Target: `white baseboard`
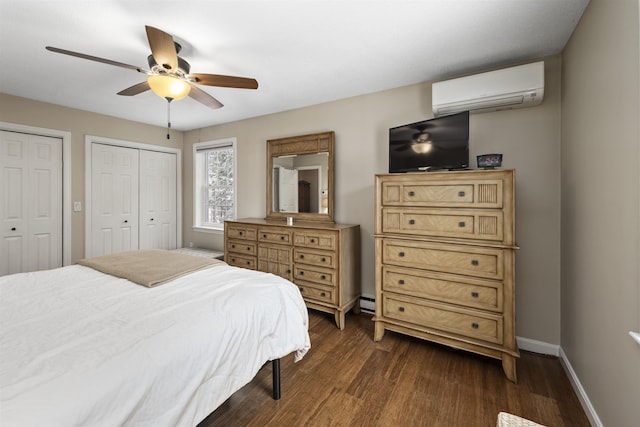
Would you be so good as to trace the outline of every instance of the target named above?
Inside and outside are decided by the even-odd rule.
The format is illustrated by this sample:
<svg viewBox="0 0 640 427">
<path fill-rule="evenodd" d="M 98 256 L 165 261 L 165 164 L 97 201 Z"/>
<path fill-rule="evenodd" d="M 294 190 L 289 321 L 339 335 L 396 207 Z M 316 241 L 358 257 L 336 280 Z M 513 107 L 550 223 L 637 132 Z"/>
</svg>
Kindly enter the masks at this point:
<svg viewBox="0 0 640 427">
<path fill-rule="evenodd" d="M 597 427 L 604 427 L 597 414 L 578 378 L 562 348 L 560 348 L 560 360 L 564 369 L 579 400 L 592 426 Z"/>
<path fill-rule="evenodd" d="M 519 349 L 545 355 L 559 356 L 560 347 L 557 345 L 521 337 L 516 337 L 517 343 Z"/>
</svg>

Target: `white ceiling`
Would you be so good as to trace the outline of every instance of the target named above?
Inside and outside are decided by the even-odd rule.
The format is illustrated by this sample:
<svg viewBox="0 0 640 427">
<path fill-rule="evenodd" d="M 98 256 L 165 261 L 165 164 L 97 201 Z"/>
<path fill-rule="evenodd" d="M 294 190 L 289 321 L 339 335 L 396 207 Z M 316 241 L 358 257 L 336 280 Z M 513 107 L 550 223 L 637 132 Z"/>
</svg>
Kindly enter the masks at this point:
<svg viewBox="0 0 640 427">
<path fill-rule="evenodd" d="M 146 58 L 150 53 L 144 26 L 151 25 L 169 33 L 184 47 L 179 55 L 191 63 L 191 72 L 233 75 L 256 78 L 260 84 L 257 91 L 199 86 L 223 103 L 224 108 L 212 110 L 190 98 L 171 103 L 171 120 L 173 129 L 188 130 L 340 99 L 431 80 L 435 80 L 562 52 L 589 0 L 260 0 L 156 1 L 134 0 L 0 0 L 0 92 L 160 126 L 166 126 L 166 102 L 149 91 L 133 97 L 118 96 L 117 92 L 144 80 L 145 75 L 127 69 L 50 52 L 44 46 L 53 46 L 147 68 Z"/>
</svg>

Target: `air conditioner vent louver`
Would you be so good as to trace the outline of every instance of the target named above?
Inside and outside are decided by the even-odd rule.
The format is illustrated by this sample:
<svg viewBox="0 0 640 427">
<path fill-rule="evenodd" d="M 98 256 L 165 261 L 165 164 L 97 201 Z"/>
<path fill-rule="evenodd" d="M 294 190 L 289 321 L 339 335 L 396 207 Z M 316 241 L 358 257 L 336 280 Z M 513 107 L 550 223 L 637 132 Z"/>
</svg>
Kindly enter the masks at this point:
<svg viewBox="0 0 640 427">
<path fill-rule="evenodd" d="M 510 108 L 519 108 L 537 105 L 542 102 L 544 95 L 544 62 L 539 62 L 473 75 L 445 81 L 434 83 L 432 87 L 432 100 L 434 116 L 451 114 L 463 111 L 468 111 L 475 113 L 493 111 Z"/>
</svg>

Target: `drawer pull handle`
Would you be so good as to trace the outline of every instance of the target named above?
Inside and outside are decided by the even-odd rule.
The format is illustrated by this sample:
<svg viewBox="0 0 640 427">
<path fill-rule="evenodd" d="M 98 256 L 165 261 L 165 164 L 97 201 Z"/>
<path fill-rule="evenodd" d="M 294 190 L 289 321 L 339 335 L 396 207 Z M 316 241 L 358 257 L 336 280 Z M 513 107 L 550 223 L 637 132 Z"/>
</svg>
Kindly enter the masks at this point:
<svg viewBox="0 0 640 427">
<path fill-rule="evenodd" d="M 302 254 L 300 254 L 299 258 L 302 259 L 304 259 L 304 255 Z"/>
<path fill-rule="evenodd" d="M 459 197 L 463 197 L 465 196 L 465 192 L 463 191 L 459 191 L 458 194 Z"/>
<path fill-rule="evenodd" d="M 315 243 L 315 239 L 311 239 L 311 241 L 310 239 L 311 243 Z"/>
<path fill-rule="evenodd" d="M 231 258 L 231 261 L 235 263 L 236 261 L 236 259 L 235 258 Z"/>
<path fill-rule="evenodd" d="M 473 329 L 477 329 L 479 328 L 479 324 L 474 322 L 473 324 L 472 322 L 472 327 Z"/>
<path fill-rule="evenodd" d="M 415 223 L 415 221 L 416 220 L 413 219 L 409 220 L 409 224 L 412 225 L 416 224 Z"/>
<path fill-rule="evenodd" d="M 321 275 L 321 279 L 324 280 L 326 279 L 326 275 Z"/>
<path fill-rule="evenodd" d="M 471 295 L 472 297 L 477 298 L 479 297 L 479 293 L 477 292 L 472 292 Z"/>
<path fill-rule="evenodd" d="M 479 265 L 479 261 L 474 259 L 474 260 L 471 261 L 471 264 L 475 266 L 478 266 Z"/>
<path fill-rule="evenodd" d="M 462 221 L 458 223 L 458 225 L 460 228 L 464 228 L 466 224 L 464 223 L 466 222 Z"/>
<path fill-rule="evenodd" d="M 404 279 L 400 279 L 398 282 L 399 285 L 404 285 L 405 283 Z"/>
<path fill-rule="evenodd" d="M 128 223 L 128 220 L 125 220 L 122 222 L 127 223 Z"/>
<path fill-rule="evenodd" d="M 289 275 L 291 273 L 291 269 L 288 269 L 287 272 Z"/>
<path fill-rule="evenodd" d="M 250 261 L 246 261 L 246 264 L 249 265 L 252 263 Z"/>
<path fill-rule="evenodd" d="M 300 271 L 300 275 L 304 275 L 304 271 Z"/>
<path fill-rule="evenodd" d="M 247 249 L 247 251 L 251 251 L 251 247 L 248 246 Z"/>
<path fill-rule="evenodd" d="M 266 238 L 268 236 L 265 234 L 263 234 L 263 238 Z"/>
<path fill-rule="evenodd" d="M 303 287 L 299 287 L 299 289 L 301 293 L 304 292 L 304 288 Z"/>
<path fill-rule="evenodd" d="M 233 244 L 232 243 L 231 248 L 235 249 L 235 245 Z"/>
<path fill-rule="evenodd" d="M 281 236 L 281 240 L 285 240 L 285 236 Z"/>
<path fill-rule="evenodd" d="M 405 310 L 405 308 L 401 306 L 402 307 L 400 307 L 397 309 L 401 312 L 404 312 Z"/>
<path fill-rule="evenodd" d="M 399 252 L 399 257 L 404 257 L 405 255 L 405 253 L 403 252 Z"/>
<path fill-rule="evenodd" d="M 326 258 L 322 258 L 321 260 L 322 262 L 326 262 Z"/>
<path fill-rule="evenodd" d="M 242 231 L 240 231 L 239 234 L 241 236 L 245 233 Z"/>
<path fill-rule="evenodd" d="M 411 197 L 415 196 L 415 192 L 413 191 L 409 191 L 408 195 Z"/>
<path fill-rule="evenodd" d="M 322 297 L 326 297 L 326 293 L 324 292 L 322 292 L 321 295 Z"/>
<path fill-rule="evenodd" d="M 12 231 L 16 231 L 16 227 L 12 227 L 11 230 Z"/>
</svg>

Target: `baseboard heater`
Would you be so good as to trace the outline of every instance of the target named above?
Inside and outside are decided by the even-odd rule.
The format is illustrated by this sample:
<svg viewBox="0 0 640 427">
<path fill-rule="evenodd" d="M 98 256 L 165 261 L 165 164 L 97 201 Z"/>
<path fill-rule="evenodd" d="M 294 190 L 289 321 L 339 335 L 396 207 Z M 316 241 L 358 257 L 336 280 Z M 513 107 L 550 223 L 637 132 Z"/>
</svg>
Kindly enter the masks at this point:
<svg viewBox="0 0 640 427">
<path fill-rule="evenodd" d="M 369 314 L 375 314 L 375 298 L 365 296 L 361 296 L 360 299 L 360 305 L 361 311 L 362 311 Z"/>
</svg>

